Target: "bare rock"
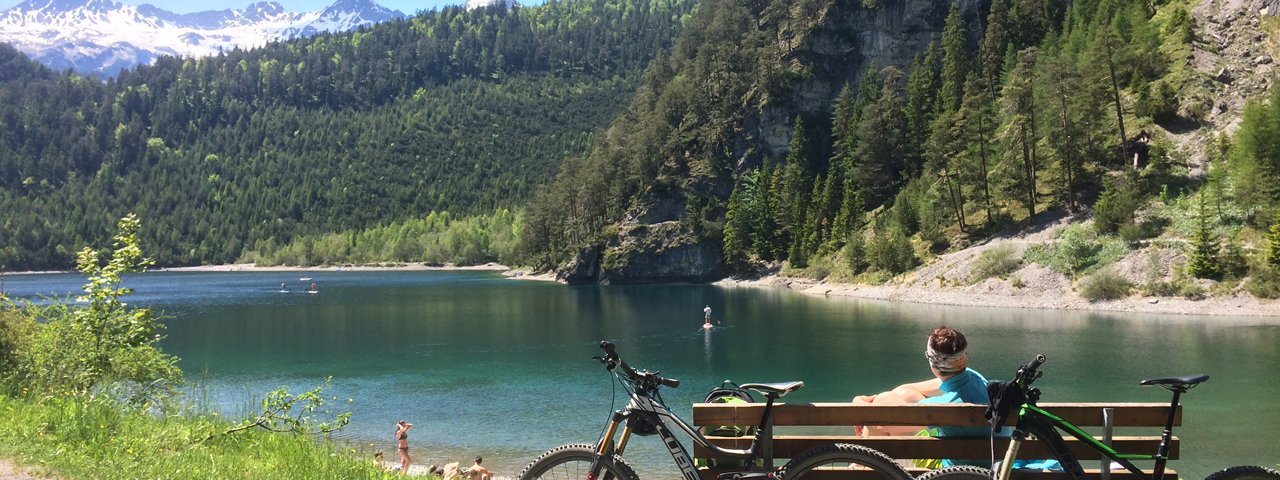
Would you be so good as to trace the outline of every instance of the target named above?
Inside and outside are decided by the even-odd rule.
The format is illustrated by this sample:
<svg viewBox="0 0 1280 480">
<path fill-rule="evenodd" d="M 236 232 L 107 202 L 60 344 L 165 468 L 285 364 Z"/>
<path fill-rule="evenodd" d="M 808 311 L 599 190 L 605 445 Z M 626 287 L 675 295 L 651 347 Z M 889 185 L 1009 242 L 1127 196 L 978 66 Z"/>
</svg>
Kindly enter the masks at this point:
<svg viewBox="0 0 1280 480">
<path fill-rule="evenodd" d="M 1263 55 L 1254 59 L 1254 63 L 1258 65 L 1267 65 L 1273 63 L 1273 58 L 1269 55 Z"/>
<path fill-rule="evenodd" d="M 1233 79 L 1232 75 L 1228 67 L 1222 67 L 1214 76 L 1213 78 L 1218 81 L 1224 83 L 1230 84 Z"/>
</svg>

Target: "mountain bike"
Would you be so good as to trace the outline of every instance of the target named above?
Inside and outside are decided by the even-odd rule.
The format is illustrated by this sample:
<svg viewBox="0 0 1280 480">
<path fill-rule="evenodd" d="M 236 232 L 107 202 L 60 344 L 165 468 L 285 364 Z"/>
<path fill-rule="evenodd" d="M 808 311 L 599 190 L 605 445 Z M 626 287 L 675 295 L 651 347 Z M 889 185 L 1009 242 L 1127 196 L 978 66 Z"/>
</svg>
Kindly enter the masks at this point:
<svg viewBox="0 0 1280 480">
<path fill-rule="evenodd" d="M 1037 369 L 1046 361 L 1044 355 L 1039 355 L 1017 370 L 1014 379 L 1008 382 L 992 382 L 988 390 L 993 392 L 986 414 L 992 423 L 993 432 L 1001 429 L 1011 413 L 1016 415 L 1016 424 L 1002 462 L 998 463 L 998 475 L 990 469 L 974 466 L 955 466 L 924 473 L 917 480 L 1009 480 L 1021 443 L 1029 439 L 1038 440 L 1048 446 L 1063 469 L 1075 480 L 1085 479 L 1085 472 L 1079 461 L 1068 447 L 1059 431 L 1066 432 L 1111 461 L 1144 480 L 1164 480 L 1174 421 L 1180 396 L 1208 379 L 1208 375 L 1146 379 L 1139 383 L 1144 386 L 1158 385 L 1171 391 L 1172 395 L 1168 416 L 1157 451 L 1153 455 L 1137 454 L 1121 454 L 1078 427 L 1037 406 L 1041 392 L 1031 384 L 1044 374 Z M 1208 476 L 1206 480 L 1280 480 L 1280 472 L 1260 466 L 1237 466 L 1224 469 Z M 1135 465 L 1133 461 L 1154 461 L 1154 468 L 1150 474 Z"/>
<path fill-rule="evenodd" d="M 702 480 L 700 473 L 685 447 L 673 433 L 678 430 L 701 447 L 720 457 L 743 459 L 741 470 L 716 474 L 716 480 L 781 480 L 808 479 L 855 470 L 862 476 L 887 480 L 912 480 L 911 475 L 889 457 L 873 449 L 853 444 L 835 444 L 815 447 L 793 458 L 781 468 L 775 468 L 771 452 L 772 438 L 772 410 L 775 401 L 803 387 L 803 382 L 767 383 L 745 383 L 739 387 L 759 394 L 767 401 L 749 449 L 722 448 L 714 444 L 665 406 L 660 391 L 662 387 L 677 388 L 680 380 L 661 377 L 657 371 L 635 370 L 618 356 L 614 344 L 604 340 L 600 345 L 605 355 L 596 358 L 631 397 L 625 408 L 612 413 L 600 438 L 595 444 L 573 444 L 556 447 L 542 454 L 525 467 L 518 477 L 522 480 L 638 480 L 638 476 L 622 457 L 632 436 L 657 436 L 671 455 L 684 480 Z"/>
</svg>

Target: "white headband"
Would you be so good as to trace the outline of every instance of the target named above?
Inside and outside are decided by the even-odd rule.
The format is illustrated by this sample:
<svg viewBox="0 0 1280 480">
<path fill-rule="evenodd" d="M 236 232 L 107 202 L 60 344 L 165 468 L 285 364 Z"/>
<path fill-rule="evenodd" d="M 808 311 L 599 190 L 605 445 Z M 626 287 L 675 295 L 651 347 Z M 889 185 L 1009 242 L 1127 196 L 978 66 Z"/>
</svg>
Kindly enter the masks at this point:
<svg viewBox="0 0 1280 480">
<path fill-rule="evenodd" d="M 942 373 L 956 373 L 965 369 L 963 365 L 966 354 L 964 350 L 949 355 L 936 352 L 927 342 L 925 354 L 932 367 Z"/>
</svg>

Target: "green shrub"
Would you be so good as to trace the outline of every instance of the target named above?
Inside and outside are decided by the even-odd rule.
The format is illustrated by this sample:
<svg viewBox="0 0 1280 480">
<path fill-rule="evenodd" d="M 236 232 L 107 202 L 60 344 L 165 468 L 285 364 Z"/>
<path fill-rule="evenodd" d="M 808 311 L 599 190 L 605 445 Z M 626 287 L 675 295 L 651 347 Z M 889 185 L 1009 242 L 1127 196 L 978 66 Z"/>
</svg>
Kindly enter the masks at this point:
<svg viewBox="0 0 1280 480">
<path fill-rule="evenodd" d="M 1254 270 L 1245 285 L 1245 290 L 1256 297 L 1268 299 L 1275 299 L 1280 298 L 1280 272 L 1273 268 L 1264 268 Z"/>
<path fill-rule="evenodd" d="M 1111 270 L 1102 270 L 1087 277 L 1082 284 L 1081 294 L 1086 300 L 1093 302 L 1107 300 L 1114 300 L 1126 297 L 1133 286 L 1131 282 Z"/>
<path fill-rule="evenodd" d="M 970 276 L 970 282 L 976 283 L 991 277 L 998 277 L 1003 278 L 1021 266 L 1022 260 L 1016 249 L 1010 245 L 1001 245 L 984 250 L 974 263 L 973 269 Z"/>
</svg>

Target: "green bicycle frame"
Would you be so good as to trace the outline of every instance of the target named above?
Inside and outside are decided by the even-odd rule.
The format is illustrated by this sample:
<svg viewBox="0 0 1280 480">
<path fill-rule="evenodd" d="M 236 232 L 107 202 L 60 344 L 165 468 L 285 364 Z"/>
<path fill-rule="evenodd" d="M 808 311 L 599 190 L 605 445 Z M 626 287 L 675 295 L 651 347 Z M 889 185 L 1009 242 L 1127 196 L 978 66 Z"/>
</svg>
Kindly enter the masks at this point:
<svg viewBox="0 0 1280 480">
<path fill-rule="evenodd" d="M 1071 474 L 1073 479 L 1080 480 L 1084 478 L 1084 470 L 1079 461 L 1068 447 L 1058 429 L 1066 432 L 1083 442 L 1088 446 L 1141 478 L 1152 480 L 1163 480 L 1164 465 L 1167 461 L 1168 427 L 1160 445 L 1158 453 L 1154 455 L 1132 454 L 1119 453 L 1078 427 L 1055 415 L 1032 404 L 1024 403 L 1020 406 L 1017 416 L 1018 420 L 997 479 L 1009 479 L 1013 463 L 1021 444 L 1030 434 L 1039 439 L 1049 446 L 1064 470 Z M 1155 460 L 1155 475 L 1148 475 L 1132 462 L 1142 460 Z"/>
</svg>

